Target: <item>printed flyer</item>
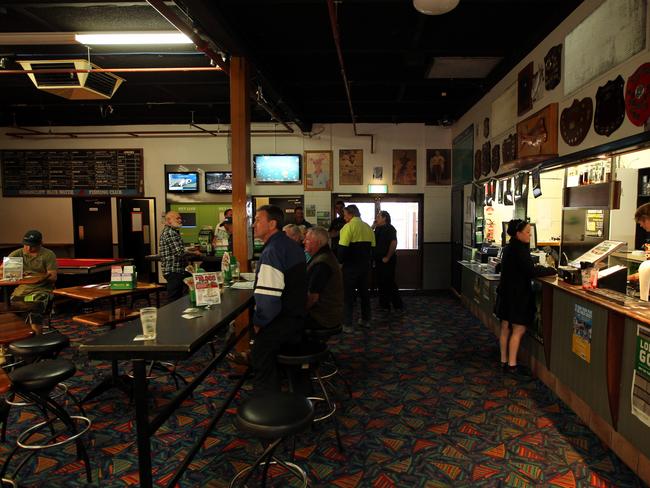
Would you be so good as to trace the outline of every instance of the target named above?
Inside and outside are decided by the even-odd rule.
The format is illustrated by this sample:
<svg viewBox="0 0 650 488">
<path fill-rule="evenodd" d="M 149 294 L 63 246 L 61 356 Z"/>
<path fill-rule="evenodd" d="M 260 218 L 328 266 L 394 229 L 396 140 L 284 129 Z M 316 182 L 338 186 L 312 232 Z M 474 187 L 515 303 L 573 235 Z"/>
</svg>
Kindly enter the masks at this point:
<svg viewBox="0 0 650 488">
<path fill-rule="evenodd" d="M 205 306 L 209 305 L 220 304 L 220 295 L 218 279 L 216 272 L 210 272 L 206 273 L 194 273 L 193 275 L 196 297 L 196 306 Z"/>
<path fill-rule="evenodd" d="M 590 363 L 590 354 L 592 334 L 592 324 L 593 312 L 592 310 L 577 304 L 575 304 L 573 324 L 572 349 L 573 352 L 588 363 Z"/>
</svg>

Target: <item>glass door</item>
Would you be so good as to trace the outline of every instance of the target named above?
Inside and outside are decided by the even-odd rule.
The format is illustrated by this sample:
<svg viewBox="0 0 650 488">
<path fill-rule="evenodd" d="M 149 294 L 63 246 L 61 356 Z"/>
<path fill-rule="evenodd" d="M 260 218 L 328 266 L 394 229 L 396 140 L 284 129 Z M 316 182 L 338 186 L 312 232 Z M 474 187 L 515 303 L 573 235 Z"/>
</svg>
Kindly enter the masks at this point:
<svg viewBox="0 0 650 488">
<path fill-rule="evenodd" d="M 399 271 L 396 278 L 398 287 L 404 289 L 418 289 L 422 287 L 422 240 L 423 236 L 422 227 L 423 195 L 419 194 L 398 195 L 332 194 L 332 209 L 336 200 L 342 200 L 346 205 L 355 204 L 359 208 L 362 220 L 372 227 L 376 215 L 381 210 L 387 211 L 391 217 L 391 222 L 397 233 L 397 255 Z"/>
</svg>

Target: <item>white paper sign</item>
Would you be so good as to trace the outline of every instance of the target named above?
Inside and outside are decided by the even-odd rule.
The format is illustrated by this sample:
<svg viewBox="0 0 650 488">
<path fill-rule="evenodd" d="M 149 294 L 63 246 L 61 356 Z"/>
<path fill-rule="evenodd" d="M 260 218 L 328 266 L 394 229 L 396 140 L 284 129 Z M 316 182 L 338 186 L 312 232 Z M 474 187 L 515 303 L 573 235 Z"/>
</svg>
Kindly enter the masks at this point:
<svg viewBox="0 0 650 488">
<path fill-rule="evenodd" d="M 196 297 L 196 305 L 201 306 L 219 304 L 221 303 L 219 285 L 216 272 L 209 272 L 205 273 L 194 273 L 193 275 Z"/>
</svg>

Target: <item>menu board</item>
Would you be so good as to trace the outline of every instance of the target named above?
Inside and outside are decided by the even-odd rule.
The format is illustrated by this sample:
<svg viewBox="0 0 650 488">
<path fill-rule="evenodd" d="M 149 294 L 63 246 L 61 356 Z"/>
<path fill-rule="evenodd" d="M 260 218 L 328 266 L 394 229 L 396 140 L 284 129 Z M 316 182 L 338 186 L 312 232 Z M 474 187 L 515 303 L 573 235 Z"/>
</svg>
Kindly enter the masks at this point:
<svg viewBox="0 0 650 488">
<path fill-rule="evenodd" d="M 44 196 L 50 197 L 95 196 L 143 196 L 144 191 L 143 172 L 143 149 L 77 149 L 75 150 L 5 150 L 0 152 L 0 161 L 2 168 L 2 189 L 4 197 L 21 197 Z"/>
</svg>

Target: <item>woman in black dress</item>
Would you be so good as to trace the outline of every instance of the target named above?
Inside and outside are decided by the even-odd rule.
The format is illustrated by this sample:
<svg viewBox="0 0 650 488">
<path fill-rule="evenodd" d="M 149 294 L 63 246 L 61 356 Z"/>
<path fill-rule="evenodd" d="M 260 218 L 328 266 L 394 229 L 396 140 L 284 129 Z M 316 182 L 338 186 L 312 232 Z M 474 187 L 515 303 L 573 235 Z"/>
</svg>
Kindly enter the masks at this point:
<svg viewBox="0 0 650 488">
<path fill-rule="evenodd" d="M 518 219 L 514 219 L 508 222 L 507 233 L 511 238 L 508 245 L 504 247 L 502 255 L 500 283 L 497 292 L 497 299 L 495 309 L 495 314 L 501 321 L 500 346 L 501 366 L 512 371 L 516 371 L 517 355 L 521 339 L 527 329 L 533 322 L 535 314 L 535 299 L 532 288 L 531 279 L 537 276 L 545 276 L 555 274 L 555 269 L 534 265 L 529 248 L 531 229 L 529 222 Z M 512 325 L 512 334 L 509 332 Z"/>
</svg>

